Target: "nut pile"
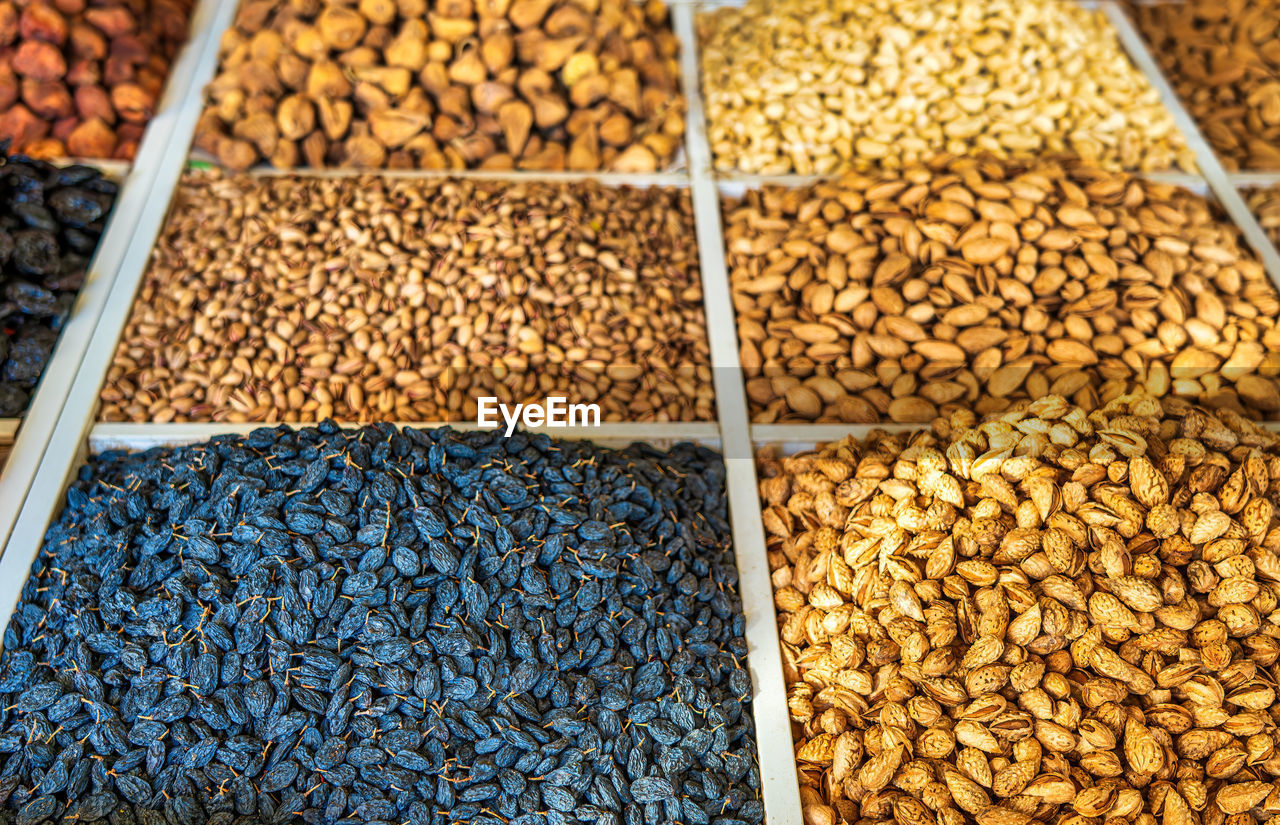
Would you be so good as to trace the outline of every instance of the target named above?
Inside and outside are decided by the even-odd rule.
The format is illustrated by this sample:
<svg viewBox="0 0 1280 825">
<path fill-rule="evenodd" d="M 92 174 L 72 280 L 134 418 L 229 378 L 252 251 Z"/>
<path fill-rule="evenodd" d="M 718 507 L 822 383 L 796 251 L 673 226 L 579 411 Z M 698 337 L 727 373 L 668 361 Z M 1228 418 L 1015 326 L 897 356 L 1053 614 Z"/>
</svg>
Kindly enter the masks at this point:
<svg viewBox="0 0 1280 825">
<path fill-rule="evenodd" d="M 0 158 L 0 417 L 17 417 L 26 410 L 32 393 L 40 379 L 86 275 L 92 257 L 117 194 L 118 185 L 93 168 L 77 165 L 61 167 L 19 156 Z"/>
<path fill-rule="evenodd" d="M 1192 0 L 1174 3 L 1135 3 L 1130 10 L 1175 89 L 1228 169 L 1280 170 L 1280 3 L 1275 0 Z"/>
<path fill-rule="evenodd" d="M 173 58 L 186 37 L 193 0 L 96 0 L 87 4 L 84 0 L 3 0 L 0 4 L 0 140 L 10 139 L 10 148 L 34 157 L 133 158 L 148 120 L 153 116 Z"/>
<path fill-rule="evenodd" d="M 1280 811 L 1280 735 L 1275 716 L 1275 668 L 1280 652 L 1280 533 L 1275 518 L 1280 489 L 1280 440 L 1229 411 L 1213 413 L 1178 399 L 1125 396 L 1090 414 L 1055 395 L 976 425 L 960 414 L 937 434 L 873 435 L 864 444 L 851 439 L 790 458 L 761 456 L 761 489 L 806 824 L 894 821 L 903 825 L 1030 825 L 1034 822 L 1237 823 L 1264 821 Z"/>
<path fill-rule="evenodd" d="M 330 423 L 298 431 L 283 427 L 176 449 L 104 454 L 83 468 L 26 581 L 0 659 L 0 821 L 23 825 L 44 823 L 365 823 L 515 825 L 763 822 L 743 615 L 727 517 L 724 464 L 716 452 L 688 444 L 663 453 L 640 444 L 621 451 L 539 437 L 369 427 L 347 432 Z"/>
<path fill-rule="evenodd" d="M 1276 186 L 1257 188 L 1245 193 L 1248 204 L 1272 242 L 1280 248 L 1280 184 Z"/>
<path fill-rule="evenodd" d="M 331 416 L 347 421 L 475 421 L 477 397 L 491 396 L 506 404 L 539 402 L 551 395 L 600 406 L 601 420 L 708 420 L 714 417 L 714 395 L 689 192 L 673 188 L 608 188 L 596 183 L 506 183 L 373 177 L 315 178 L 192 173 L 183 180 L 102 392 L 104 420 L 318 421 Z"/>
<path fill-rule="evenodd" d="M 702 78 L 716 169 L 761 174 L 824 173 L 877 166 L 894 170 L 942 152 L 1029 156 L 1068 153 L 1110 168 L 1151 170 L 1195 167 L 1191 154 L 1154 88 L 1129 61 L 1102 11 L 1085 11 L 1069 0 L 889 0 L 834 4 L 825 0 L 749 0 L 743 8 L 725 7 L 699 17 Z"/>
<path fill-rule="evenodd" d="M 1176 395 L 1266 418 L 1279 413 L 1280 297 L 1238 231 L 1206 199 L 1181 189 L 1082 165 L 938 157 L 926 165 L 881 177 L 851 175 L 798 189 L 764 188 L 725 205 L 728 262 L 737 317 L 741 359 L 755 421 L 924 422 L 963 406 L 998 412 L 1016 399 L 1062 393 L 1088 409 L 1140 386 L 1157 396 Z"/>
<path fill-rule="evenodd" d="M 222 43 L 220 72 L 207 89 L 208 106 L 197 127 L 196 144 L 231 169 L 242 170 L 263 159 L 276 167 L 461 168 L 651 172 L 667 165 L 683 139 L 685 102 L 679 88 L 678 45 L 661 0 L 464 0 L 248 0 Z"/>
</svg>

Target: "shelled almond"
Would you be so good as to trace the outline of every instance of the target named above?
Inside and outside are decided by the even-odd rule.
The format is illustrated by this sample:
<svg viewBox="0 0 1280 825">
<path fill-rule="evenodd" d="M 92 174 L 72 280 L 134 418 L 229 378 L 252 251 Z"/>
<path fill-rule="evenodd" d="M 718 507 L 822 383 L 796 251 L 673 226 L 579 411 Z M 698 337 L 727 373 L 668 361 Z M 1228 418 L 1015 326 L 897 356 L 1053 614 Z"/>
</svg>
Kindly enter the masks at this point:
<svg viewBox="0 0 1280 825">
<path fill-rule="evenodd" d="M 662 0 L 638 4 L 625 0 L 337 0 L 248 0 L 223 40 L 218 74 L 207 90 L 207 107 L 197 127 L 196 145 L 236 171 L 265 160 L 276 167 L 320 167 L 654 171 L 669 164 L 682 141 L 685 104 L 679 88 L 678 49 Z"/>
<path fill-rule="evenodd" d="M 1280 170 L 1280 3 L 1275 0 L 1189 0 L 1185 2 L 1135 3 L 1130 10 L 1156 57 L 1201 130 L 1228 169 Z"/>
<path fill-rule="evenodd" d="M 939 157 L 929 164 L 884 176 L 852 175 L 800 188 L 765 187 L 724 203 L 727 254 L 746 386 L 755 421 L 926 422 L 960 408 L 997 412 L 1019 399 L 1060 393 L 1087 409 L 1139 387 L 1265 418 L 1280 414 L 1280 298 L 1259 261 L 1212 202 L 1185 190 L 1083 165 Z"/>
<path fill-rule="evenodd" d="M 691 206 L 687 190 L 612 188 L 595 183 L 556 184 L 351 177 L 254 176 L 191 172 L 182 182 L 102 391 L 103 420 L 174 421 L 476 421 L 478 399 L 489 396 L 504 404 L 534 403 L 555 395 L 575 404 L 599 404 L 601 421 L 708 420 L 714 416 L 714 397 Z"/>
<path fill-rule="evenodd" d="M 759 456 L 760 492 L 806 825 L 883 822 L 905 825 L 1032 825 L 1036 823 L 1244 823 L 1266 821 L 1280 812 L 1280 746 L 1274 673 L 1280 656 L 1280 438 L 1227 410 L 1214 412 L 1177 400 L 1135 394 L 1088 413 L 1060 396 L 1044 397 L 977 424 L 971 412 L 959 412 L 932 433 L 872 434 L 785 458 L 768 451 Z"/>
<path fill-rule="evenodd" d="M 0 140 L 10 140 L 10 150 L 39 158 L 74 157 L 133 159 L 147 122 L 153 116 L 175 54 L 186 36 L 193 0 L 111 0 L 87 4 L 81 0 L 0 0 Z"/>
<path fill-rule="evenodd" d="M 1144 170 L 1195 167 L 1191 154 L 1152 85 L 1130 62 L 1102 11 L 1086 11 L 1071 0 L 888 0 L 834 4 L 826 0 L 748 0 L 744 6 L 727 5 L 699 16 L 702 80 L 716 169 L 761 174 L 822 174 L 875 167 L 897 169 L 941 152 L 1031 156 L 1066 152 L 1109 168 Z"/>
<path fill-rule="evenodd" d="M 1246 193 L 1247 202 L 1256 217 L 1273 244 L 1280 248 L 1280 185 L 1275 185 L 1268 187 L 1256 188 Z"/>
</svg>

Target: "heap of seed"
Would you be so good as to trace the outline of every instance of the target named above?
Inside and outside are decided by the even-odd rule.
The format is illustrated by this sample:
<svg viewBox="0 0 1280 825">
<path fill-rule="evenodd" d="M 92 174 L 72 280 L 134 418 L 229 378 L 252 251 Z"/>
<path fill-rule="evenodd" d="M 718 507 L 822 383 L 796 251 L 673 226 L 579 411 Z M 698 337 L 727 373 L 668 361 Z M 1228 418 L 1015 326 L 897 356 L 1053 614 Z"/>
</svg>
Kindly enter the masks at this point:
<svg viewBox="0 0 1280 825">
<path fill-rule="evenodd" d="M 1069 0 L 891 0 L 834 4 L 826 0 L 749 0 L 744 6 L 726 5 L 699 17 L 702 81 L 708 116 L 708 134 L 718 170 L 765 174 L 826 173 L 865 167 L 901 168 L 941 152 L 1033 156 L 1066 152 L 1114 169 L 1194 169 L 1194 161 L 1155 89 L 1129 60 L 1102 11 L 1086 11 Z"/>
<path fill-rule="evenodd" d="M 743 366 L 755 421 L 925 422 L 958 408 L 999 411 L 1019 399 L 1062 393 L 1086 409 L 1139 387 L 1159 396 L 1174 395 L 1263 418 L 1279 412 L 1280 298 L 1257 258 L 1213 203 L 1185 190 L 1075 163 L 1002 161 L 943 157 L 882 178 L 854 175 L 801 188 L 766 187 L 725 203 L 726 242 Z"/>
<path fill-rule="evenodd" d="M 727 517 L 724 463 L 706 447 L 602 449 L 585 441 L 373 426 L 347 432 L 328 422 L 302 431 L 281 427 L 175 449 L 100 455 L 82 470 L 27 579 L 0 654 L 0 821 L 8 823 L 182 823 L 385 822 L 409 825 L 530 825 L 763 822 L 743 619 Z"/>
<path fill-rule="evenodd" d="M 1280 3 L 1275 0 L 1192 0 L 1174 3 L 1132 3 L 1132 13 L 1158 59 L 1205 136 L 1229 169 L 1280 169 Z"/>
<path fill-rule="evenodd" d="M 193 173 L 183 180 L 102 392 L 104 420 L 316 421 L 332 416 L 342 420 L 475 421 L 477 397 L 491 396 L 506 404 L 539 402 L 551 395 L 600 406 L 602 420 L 708 420 L 715 411 L 692 213 L 688 192 L 672 188 L 609 188 L 596 183 L 508 183 L 430 179 L 263 177 Z"/>
<path fill-rule="evenodd" d="M 811 825 L 893 820 L 902 825 L 1030 825 L 1034 822 L 1248 823 L 1280 814 L 1280 735 L 1275 716 L 1275 669 L 1280 652 L 1280 535 L 1275 518 L 1280 491 L 1280 438 L 1226 410 L 1216 413 L 1175 400 L 1130 395 L 1090 414 L 1054 395 L 975 425 L 972 415 L 958 414 L 935 434 L 873 434 L 865 443 L 851 439 L 788 458 L 760 456 L 760 485 L 806 820 Z"/>
</svg>

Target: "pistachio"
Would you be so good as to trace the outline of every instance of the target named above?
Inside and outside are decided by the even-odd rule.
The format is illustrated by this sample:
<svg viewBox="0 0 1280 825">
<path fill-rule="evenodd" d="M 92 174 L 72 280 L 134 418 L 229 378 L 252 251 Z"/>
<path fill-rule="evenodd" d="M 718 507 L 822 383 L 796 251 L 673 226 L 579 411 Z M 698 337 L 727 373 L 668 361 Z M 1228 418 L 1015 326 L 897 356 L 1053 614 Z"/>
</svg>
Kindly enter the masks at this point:
<svg viewBox="0 0 1280 825">
<path fill-rule="evenodd" d="M 478 397 L 494 396 L 502 403 L 540 403 L 549 395 L 600 406 L 603 420 L 654 421 L 708 420 L 714 416 L 714 395 L 689 192 L 674 188 L 609 188 L 596 183 L 507 183 L 422 179 L 229 176 L 205 171 L 184 177 L 102 391 L 103 420 L 166 421 L 411 421 L 476 420 Z"/>
</svg>

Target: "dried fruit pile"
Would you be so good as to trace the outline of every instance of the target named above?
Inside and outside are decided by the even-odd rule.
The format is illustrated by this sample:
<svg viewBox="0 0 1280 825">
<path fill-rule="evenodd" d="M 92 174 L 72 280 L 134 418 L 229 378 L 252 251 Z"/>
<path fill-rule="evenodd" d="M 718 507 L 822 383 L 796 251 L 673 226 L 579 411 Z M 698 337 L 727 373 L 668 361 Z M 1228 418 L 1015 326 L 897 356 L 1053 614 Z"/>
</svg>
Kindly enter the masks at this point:
<svg viewBox="0 0 1280 825">
<path fill-rule="evenodd" d="M 677 43 L 660 0 L 451 0 L 250 0 L 241 8 L 233 28 L 223 40 L 219 73 L 207 90 L 208 106 L 197 128 L 196 145 L 237 171 L 264 160 L 277 167 L 460 168 L 650 172 L 667 165 L 682 141 L 685 103 L 679 87 Z"/>
<path fill-rule="evenodd" d="M 17 822 L 293 822 L 340 821 L 496 825 L 647 822 L 762 823 L 743 622 L 728 528 L 722 459 L 712 451 L 684 444 L 665 454 L 640 445 L 619 452 L 541 437 L 367 428 L 348 432 L 330 423 L 300 431 L 278 428 L 177 449 L 100 456 L 80 473 L 23 590 L 0 660 L 0 809 L 17 810 Z"/>
<path fill-rule="evenodd" d="M 1280 733 L 1275 716 L 1275 668 L 1280 652 L 1280 533 L 1275 516 L 1280 497 L 1280 438 L 1226 410 L 1216 414 L 1175 399 L 1129 396 L 1088 415 L 1058 395 L 977 424 L 961 413 L 937 434 L 873 435 L 866 443 L 849 440 L 790 458 L 760 457 L 761 491 L 807 824 L 892 820 L 903 825 L 1029 825 L 1034 821 L 1254 822 L 1280 813 Z"/>
<path fill-rule="evenodd" d="M 492 396 L 507 404 L 540 402 L 550 394 L 601 406 L 601 420 L 708 420 L 715 411 L 691 204 L 687 190 L 568 184 L 369 178 L 226 177 L 196 173 L 182 183 L 102 392 L 105 420 L 317 421 L 332 416 L 348 421 L 475 421 L 477 397 Z"/>
<path fill-rule="evenodd" d="M 1202 131 L 1228 169 L 1280 170 L 1280 3 L 1276 0 L 1192 0 L 1174 3 L 1132 3 L 1131 12 L 1157 58 Z"/>
<path fill-rule="evenodd" d="M 982 152 L 1021 157 L 1067 153 L 1107 167 L 1135 170 L 1195 169 L 1192 154 L 1149 80 L 1130 62 L 1102 10 L 1086 11 L 1070 0 L 901 0 L 837 4 L 826 0 L 747 0 L 746 5 L 728 4 L 699 17 L 702 81 L 708 116 L 708 136 L 718 170 L 765 174 L 822 174 L 874 166 L 897 169 L 944 151 L 959 154 Z"/>
<path fill-rule="evenodd" d="M 924 165 L 881 177 L 852 175 L 802 188 L 764 188 L 725 203 L 725 235 L 746 385 L 756 421 L 925 422 L 963 406 L 996 412 L 1016 400 L 1060 393 L 1089 408 L 1140 386 L 1158 396 L 1175 395 L 1265 418 L 1280 414 L 1280 298 L 1258 259 L 1214 203 L 1185 190 L 1073 163 L 1001 161 L 941 156 Z"/>
<path fill-rule="evenodd" d="M 102 177 L 101 172 L 85 166 L 55 167 L 47 163 L 18 156 L 0 159 L 0 417 L 13 417 L 22 414 L 52 352 L 60 330 L 73 305 L 118 190 L 117 184 Z"/>
<path fill-rule="evenodd" d="M 176 52 L 186 38 L 193 0 L 95 0 L 87 5 L 83 0 L 5 0 L 0 3 L 0 88 L 0 139 L 10 139 L 12 149 L 36 157 L 133 158 L 145 127 L 153 115 Z"/>
</svg>

